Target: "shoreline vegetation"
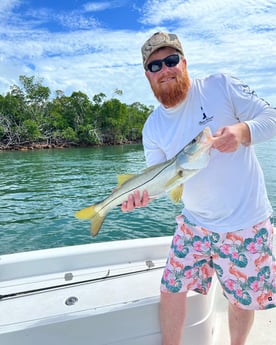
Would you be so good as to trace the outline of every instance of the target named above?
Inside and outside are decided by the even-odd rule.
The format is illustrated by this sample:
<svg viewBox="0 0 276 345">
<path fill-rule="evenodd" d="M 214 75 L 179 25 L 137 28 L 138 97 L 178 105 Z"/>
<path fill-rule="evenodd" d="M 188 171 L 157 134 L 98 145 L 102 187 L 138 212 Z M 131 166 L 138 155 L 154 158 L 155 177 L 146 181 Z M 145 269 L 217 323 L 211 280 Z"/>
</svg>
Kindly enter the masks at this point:
<svg viewBox="0 0 276 345">
<path fill-rule="evenodd" d="M 121 102 L 117 97 L 121 96 L 123 92 L 117 88 L 114 92 L 114 97 L 106 100 L 106 95 L 102 93 L 94 95 L 91 101 L 86 94 L 80 91 L 72 92 L 71 96 L 66 96 L 62 90 L 55 90 L 55 96 L 51 98 L 51 90 L 42 84 L 42 80 L 34 77 L 19 76 L 19 85 L 10 85 L 10 91 L 4 95 L 0 95 L 0 151 L 9 150 L 18 150 L 22 151 L 74 147 L 84 147 L 141 143 L 143 125 L 147 117 L 153 110 L 153 106 L 147 106 L 137 102 L 129 105 Z"/>
<path fill-rule="evenodd" d="M 57 143 L 37 142 L 31 142 L 6 146 L 0 144 L 0 152 L 3 151 L 26 151 L 37 150 L 58 149 L 73 148 L 88 147 L 113 146 L 119 145 L 136 144 L 140 144 L 143 142 L 140 140 L 136 140 L 134 141 L 124 141 L 108 143 L 94 144 L 83 144 L 79 143 L 61 142 Z"/>
</svg>

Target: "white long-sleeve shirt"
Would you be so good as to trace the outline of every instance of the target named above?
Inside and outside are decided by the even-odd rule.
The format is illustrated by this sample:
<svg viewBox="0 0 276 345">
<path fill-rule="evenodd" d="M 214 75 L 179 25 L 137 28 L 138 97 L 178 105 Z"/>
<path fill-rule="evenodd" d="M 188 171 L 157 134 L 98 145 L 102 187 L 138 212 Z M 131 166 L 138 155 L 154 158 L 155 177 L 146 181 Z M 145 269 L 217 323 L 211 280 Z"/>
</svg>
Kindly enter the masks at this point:
<svg viewBox="0 0 276 345">
<path fill-rule="evenodd" d="M 173 108 L 167 109 L 161 105 L 148 117 L 143 130 L 143 142 L 146 160 L 148 166 L 162 162 L 171 158 L 176 154 L 207 125 L 214 134 L 219 128 L 245 121 L 249 127 L 251 135 L 251 144 L 255 144 L 272 138 L 276 133 L 276 110 L 250 90 L 248 86 L 237 79 L 225 74 L 216 74 L 203 79 L 193 79 L 186 99 L 180 104 Z M 242 145 L 233 153 L 222 153 L 215 149 L 211 149 L 211 155 L 209 165 L 186 182 L 182 199 L 184 203 L 183 213 L 191 222 L 204 227 L 211 231 L 222 232 L 234 231 L 246 228 L 266 219 L 272 214 L 272 208 L 267 196 L 263 173 L 257 159 L 252 145 L 246 147 Z"/>
</svg>

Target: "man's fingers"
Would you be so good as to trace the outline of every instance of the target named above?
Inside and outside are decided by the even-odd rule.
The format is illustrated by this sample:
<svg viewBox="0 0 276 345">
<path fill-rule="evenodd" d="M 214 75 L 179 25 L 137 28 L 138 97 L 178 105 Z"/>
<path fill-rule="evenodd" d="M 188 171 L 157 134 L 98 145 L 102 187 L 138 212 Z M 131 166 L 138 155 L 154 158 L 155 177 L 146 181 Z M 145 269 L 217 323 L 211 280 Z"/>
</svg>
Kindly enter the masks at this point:
<svg viewBox="0 0 276 345">
<path fill-rule="evenodd" d="M 135 190 L 133 194 L 134 196 L 134 206 L 138 208 L 141 207 L 141 199 L 140 192 L 137 190 Z"/>
<path fill-rule="evenodd" d="M 147 190 L 144 190 L 142 194 L 142 198 L 141 203 L 142 206 L 147 206 L 147 204 L 148 204 L 150 200 L 149 195 Z"/>
<path fill-rule="evenodd" d="M 124 212 L 131 211 L 135 208 L 139 208 L 142 207 L 147 206 L 150 200 L 148 192 L 145 189 L 141 195 L 139 190 L 135 190 L 133 193 L 133 194 L 128 195 L 128 200 L 123 202 L 121 206 L 121 210 Z"/>
</svg>

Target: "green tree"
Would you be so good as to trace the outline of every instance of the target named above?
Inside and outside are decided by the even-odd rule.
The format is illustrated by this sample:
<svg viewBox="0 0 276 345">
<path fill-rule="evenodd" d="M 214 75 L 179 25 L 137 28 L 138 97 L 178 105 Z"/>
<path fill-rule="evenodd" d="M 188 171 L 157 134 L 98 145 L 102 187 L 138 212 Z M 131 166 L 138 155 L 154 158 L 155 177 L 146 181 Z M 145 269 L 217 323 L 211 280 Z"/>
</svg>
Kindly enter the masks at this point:
<svg viewBox="0 0 276 345">
<path fill-rule="evenodd" d="M 136 102 L 128 106 L 128 121 L 127 134 L 127 138 L 130 140 L 135 140 L 133 141 L 141 140 L 142 134 L 142 129 L 145 122 L 150 113 L 153 111 L 153 107 L 148 107 L 138 102 Z"/>
<path fill-rule="evenodd" d="M 20 129 L 20 135 L 21 141 L 34 142 L 41 138 L 41 133 L 38 125 L 34 120 L 28 119 L 24 121 Z"/>
<path fill-rule="evenodd" d="M 48 87 L 42 85 L 42 79 L 38 79 L 36 80 L 34 76 L 29 77 L 21 75 L 19 76 L 19 80 L 22 85 L 21 93 L 23 92 L 25 103 L 25 112 L 27 118 L 37 122 L 43 128 L 45 121 L 44 121 L 48 114 L 48 101 L 51 93 Z"/>
<path fill-rule="evenodd" d="M 106 95 L 102 93 L 97 94 L 93 96 L 91 101 L 87 95 L 80 91 L 75 91 L 70 96 L 66 96 L 62 90 L 56 90 L 54 99 L 50 99 L 51 94 L 50 89 L 42 84 L 42 80 L 34 77 L 19 76 L 20 86 L 16 85 L 12 85 L 6 95 L 0 95 L 0 144 L 8 147 L 24 143 L 38 142 L 55 143 L 84 144 L 89 145 L 110 143 L 108 144 L 121 143 L 130 140 L 140 140 L 143 125 L 148 115 L 154 109 L 137 102 L 130 105 L 123 103 L 115 97 L 106 101 Z M 123 92 L 117 88 L 113 93 L 120 96 Z"/>
<path fill-rule="evenodd" d="M 113 99 L 106 101 L 102 104 L 101 111 L 101 129 L 105 136 L 104 141 L 108 143 L 115 143 L 123 141 L 125 139 L 124 132 L 125 127 L 128 119 L 128 110 L 126 104 L 122 103 L 118 100 L 113 98 Z"/>
<path fill-rule="evenodd" d="M 43 79 L 37 79 L 36 81 L 34 76 L 29 77 L 21 75 L 20 77 L 19 75 L 19 80 L 22 85 L 25 92 L 25 98 L 28 104 L 29 103 L 34 104 L 38 106 L 44 105 L 45 102 L 47 102 L 50 96 L 50 89 L 47 87 L 42 85 L 42 83 Z"/>
</svg>

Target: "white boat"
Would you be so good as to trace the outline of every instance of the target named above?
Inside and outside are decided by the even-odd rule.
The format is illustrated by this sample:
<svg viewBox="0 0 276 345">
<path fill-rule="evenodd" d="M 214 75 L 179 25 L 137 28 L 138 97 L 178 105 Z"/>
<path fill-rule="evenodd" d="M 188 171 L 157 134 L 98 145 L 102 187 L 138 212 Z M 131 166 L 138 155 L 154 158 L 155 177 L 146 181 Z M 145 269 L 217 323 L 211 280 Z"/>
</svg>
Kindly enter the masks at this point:
<svg viewBox="0 0 276 345">
<path fill-rule="evenodd" d="M 172 237 L 152 238 L 110 242 L 18 253 L 0 256 L 0 345 L 7 345 L 125 345 L 161 345 L 161 338 L 159 320 L 159 283 Z M 206 297 L 191 291 L 188 296 L 188 315 L 182 344 L 197 345 L 230 345 L 227 324 L 227 304 L 216 281 L 214 281 L 210 292 Z M 276 345 L 276 309 L 256 313 L 256 324 L 248 340 L 248 345 Z"/>
</svg>

